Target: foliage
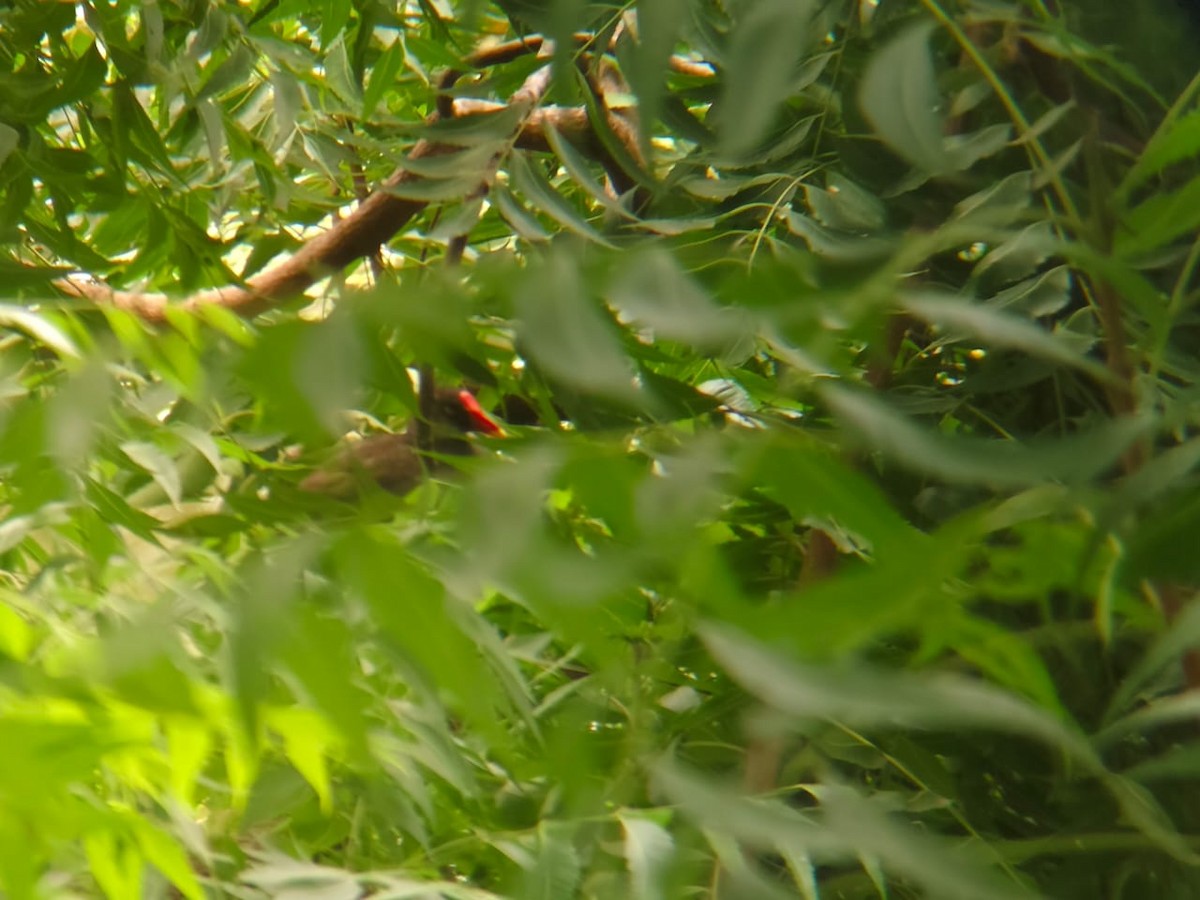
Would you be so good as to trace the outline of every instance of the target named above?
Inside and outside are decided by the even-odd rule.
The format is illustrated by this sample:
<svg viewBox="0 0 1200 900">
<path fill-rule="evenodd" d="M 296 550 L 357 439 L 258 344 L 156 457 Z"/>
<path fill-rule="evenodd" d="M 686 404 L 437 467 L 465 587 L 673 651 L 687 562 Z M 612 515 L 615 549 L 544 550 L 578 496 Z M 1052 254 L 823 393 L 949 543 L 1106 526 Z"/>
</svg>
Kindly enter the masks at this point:
<svg viewBox="0 0 1200 900">
<path fill-rule="evenodd" d="M 3 186 L 0 592 L 0 889 L 7 897 L 360 897 L 1192 897 L 1199 891 L 1196 699 L 1185 676 L 1198 635 L 1197 341 L 1200 114 L 1184 15 L 1162 0 L 1157 54 L 1094 3 L 795 0 L 516 3 L 370 0 L 44 4 L 27 0 L 0 11 L 0 182 Z M 511 421 L 483 455 L 401 499 L 377 492 L 347 506 L 296 487 L 342 433 L 396 427 L 419 408 L 406 366 L 471 386 Z M 374 259 L 332 272 L 303 298 L 244 320 L 217 302 L 174 307 L 153 323 L 131 306 L 71 297 L 60 276 L 80 270 L 118 290 L 186 294 L 243 283 L 332 227 L 397 167 L 420 136 L 461 149 L 411 161 L 412 179 L 386 189 L 425 207 Z M 535 29 L 560 41 L 461 78 L 448 91 L 498 111 L 431 123 L 438 77 L 480 46 Z M 552 59 L 547 108 L 586 110 L 587 141 L 549 130 L 542 149 L 523 146 L 528 107 L 501 107 Z M 614 61 L 629 83 L 597 90 Z M 608 58 L 569 38 L 591 29 Z"/>
</svg>

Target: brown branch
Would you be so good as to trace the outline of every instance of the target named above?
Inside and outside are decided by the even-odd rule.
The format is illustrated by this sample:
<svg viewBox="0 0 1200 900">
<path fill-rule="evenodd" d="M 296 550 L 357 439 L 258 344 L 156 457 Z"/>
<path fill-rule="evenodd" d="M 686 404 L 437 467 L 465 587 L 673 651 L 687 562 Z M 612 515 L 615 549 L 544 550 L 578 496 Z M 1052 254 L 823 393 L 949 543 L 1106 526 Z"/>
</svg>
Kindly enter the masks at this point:
<svg viewBox="0 0 1200 900">
<path fill-rule="evenodd" d="M 402 168 L 396 172 L 350 214 L 328 230 L 313 237 L 290 258 L 249 279 L 244 286 L 231 286 L 199 292 L 178 303 L 171 303 L 165 294 L 115 290 L 89 279 L 72 276 L 53 282 L 63 293 L 127 311 L 151 322 L 163 322 L 170 307 L 192 312 L 206 305 L 218 305 L 246 318 L 254 317 L 282 301 L 299 295 L 317 281 L 356 260 L 373 253 L 425 207 L 428 202 L 398 197 L 389 190 L 422 178 Z M 457 147 L 421 140 L 410 153 L 409 160 L 454 153 Z"/>
<path fill-rule="evenodd" d="M 396 196 L 395 189 L 424 179 L 402 166 L 350 214 L 303 245 L 292 257 L 249 279 L 244 286 L 230 286 L 200 292 L 173 304 L 165 294 L 115 290 L 85 276 L 68 276 L 53 283 L 64 294 L 121 309 L 152 323 L 164 322 L 170 309 L 193 311 L 208 305 L 220 306 L 248 319 L 304 292 L 317 281 L 356 260 L 372 254 L 426 207 L 428 201 Z M 534 73 L 510 100 L 509 106 L 526 105 L 528 109 L 521 131 L 536 112 L 534 107 L 549 86 L 549 70 L 544 68 Z M 459 147 L 421 139 L 407 156 L 410 161 L 455 153 Z M 487 110 L 475 110 L 476 114 L 505 107 L 499 104 Z"/>
<path fill-rule="evenodd" d="M 402 165 L 348 215 L 305 243 L 293 256 L 248 279 L 243 285 L 232 285 L 198 292 L 176 302 L 163 293 L 117 290 L 85 275 L 74 274 L 52 282 L 63 294 L 120 309 L 152 323 L 163 323 L 171 309 L 193 312 L 205 306 L 219 306 L 249 319 L 301 294 L 319 280 L 364 257 L 370 257 L 428 205 L 428 201 L 397 196 L 396 189 L 424 179 Z M 528 105 L 513 141 L 515 147 L 549 153 L 548 129 L 552 129 L 604 169 L 618 194 L 635 187 L 635 182 L 597 134 L 584 107 L 537 107 L 551 82 L 548 65 L 534 72 L 506 104 L 468 99 L 452 99 L 444 96 L 463 72 L 450 70 L 439 81 L 439 110 L 429 121 L 491 113 L 518 105 Z M 610 129 L 636 165 L 644 165 L 635 115 L 609 109 L 603 93 L 614 84 L 621 90 L 624 82 L 611 64 L 601 68 L 601 83 L 592 84 Z M 478 50 L 463 61 L 472 68 L 484 68 L 509 62 L 523 55 L 540 52 L 548 43 L 538 35 Z M 459 147 L 421 139 L 408 154 L 409 161 L 456 153 Z M 575 34 L 575 42 L 585 48 L 595 42 L 595 35 Z M 681 72 L 696 64 L 684 60 L 672 61 L 672 67 Z"/>
</svg>

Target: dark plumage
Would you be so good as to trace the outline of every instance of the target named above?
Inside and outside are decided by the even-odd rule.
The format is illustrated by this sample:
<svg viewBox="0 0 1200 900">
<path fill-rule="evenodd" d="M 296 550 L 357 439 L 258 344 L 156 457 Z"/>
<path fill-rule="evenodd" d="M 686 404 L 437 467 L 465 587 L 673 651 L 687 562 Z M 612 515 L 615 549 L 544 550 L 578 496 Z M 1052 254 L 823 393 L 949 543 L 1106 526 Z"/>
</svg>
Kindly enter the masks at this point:
<svg viewBox="0 0 1200 900">
<path fill-rule="evenodd" d="M 419 449 L 418 424 L 415 418 L 403 433 L 380 434 L 346 445 L 325 465 L 302 480 L 299 486 L 301 490 L 324 494 L 342 499 L 352 499 L 370 481 L 393 494 L 403 495 L 414 489 L 428 473 L 440 469 L 437 456 L 470 455 L 475 450 L 466 435 L 471 432 L 495 435 L 501 433 L 499 426 L 482 410 L 472 394 L 465 390 L 441 389 L 435 393 L 429 417 L 429 456 Z"/>
</svg>

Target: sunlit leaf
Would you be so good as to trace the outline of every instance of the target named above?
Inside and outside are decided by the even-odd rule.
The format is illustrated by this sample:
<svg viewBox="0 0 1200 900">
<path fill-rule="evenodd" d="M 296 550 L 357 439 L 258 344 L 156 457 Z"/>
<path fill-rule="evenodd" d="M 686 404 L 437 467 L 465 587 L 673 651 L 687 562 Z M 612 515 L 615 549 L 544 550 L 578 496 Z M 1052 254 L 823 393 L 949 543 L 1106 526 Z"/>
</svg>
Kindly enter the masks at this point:
<svg viewBox="0 0 1200 900">
<path fill-rule="evenodd" d="M 0 304 L 0 327 L 14 328 L 22 331 L 55 351 L 62 356 L 73 359 L 80 359 L 80 352 L 68 335 L 46 317 L 30 310 L 5 304 Z"/>
<path fill-rule="evenodd" d="M 160 486 L 172 503 L 178 504 L 182 498 L 182 482 L 176 461 L 153 443 L 132 441 L 122 444 L 121 450 L 136 464 L 150 474 L 155 483 Z"/>
<path fill-rule="evenodd" d="M 641 900 L 657 900 L 664 897 L 663 882 L 666 871 L 675 853 L 674 841 L 667 830 L 649 818 L 625 814 L 620 818 L 624 833 L 624 853 L 630 876 L 631 897 Z"/>
</svg>

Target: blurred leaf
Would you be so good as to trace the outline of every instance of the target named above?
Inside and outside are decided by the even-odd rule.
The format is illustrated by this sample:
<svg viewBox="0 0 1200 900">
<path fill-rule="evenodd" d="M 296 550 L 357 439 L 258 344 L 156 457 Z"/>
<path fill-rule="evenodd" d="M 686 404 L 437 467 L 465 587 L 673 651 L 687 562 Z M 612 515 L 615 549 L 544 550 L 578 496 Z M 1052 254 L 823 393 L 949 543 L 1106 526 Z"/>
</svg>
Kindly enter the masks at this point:
<svg viewBox="0 0 1200 900">
<path fill-rule="evenodd" d="M 329 45 L 322 41 L 323 45 L 328 48 L 325 55 L 325 75 L 328 84 L 337 97 L 351 109 L 360 109 L 363 103 L 360 82 L 353 72 L 344 40 L 344 35 L 339 26 L 337 35 Z M 335 6 L 334 15 L 340 17 L 349 12 L 349 0 L 328 0 Z M 327 23 L 323 23 L 322 34 L 332 33 L 326 28 Z"/>
<path fill-rule="evenodd" d="M 1024 216 L 1034 196 L 1032 189 L 1032 172 L 1017 172 L 1006 176 L 998 182 L 964 199 L 957 204 L 954 211 L 956 220 L 963 223 L 1000 226 L 1016 222 Z"/>
<path fill-rule="evenodd" d="M 1012 135 L 1012 126 L 1001 124 L 984 128 L 969 134 L 954 135 L 946 140 L 944 148 L 950 159 L 955 170 L 966 170 L 980 160 L 996 154 L 1009 145 Z"/>
<path fill-rule="evenodd" d="M 886 817 L 883 813 L 848 791 L 828 791 L 821 794 L 826 815 L 818 819 L 775 800 L 759 800 L 740 796 L 665 759 L 654 764 L 654 782 L 684 813 L 714 835 L 729 834 L 757 849 L 778 849 L 792 855 L 803 854 L 838 865 L 850 862 L 860 855 L 878 856 L 888 869 L 922 885 L 931 895 L 986 900 L 1028 897 L 1028 893 L 999 879 L 988 867 L 956 852 L 952 846 Z"/>
<path fill-rule="evenodd" d="M 173 504 L 178 504 L 182 498 L 182 483 L 176 462 L 153 443 L 129 441 L 122 444 L 121 449 L 134 463 L 149 473 L 155 483 L 159 485 Z"/>
<path fill-rule="evenodd" d="M 143 817 L 130 815 L 128 819 L 128 823 L 146 859 L 162 872 L 181 895 L 189 900 L 202 900 L 205 894 L 193 871 L 187 856 L 179 844 L 161 830 L 153 826 Z"/>
<path fill-rule="evenodd" d="M 1184 491 L 1177 491 L 1145 521 L 1140 524 L 1128 540 L 1122 567 L 1123 576 L 1132 583 L 1145 579 L 1176 582 L 1191 586 L 1200 586 L 1200 559 L 1190 550 L 1200 538 L 1200 490 L 1194 488 Z"/>
<path fill-rule="evenodd" d="M 498 110 L 450 119 L 441 119 L 435 122 L 421 125 L 419 130 L 427 139 L 457 146 L 472 146 L 484 142 L 491 142 L 508 139 L 522 120 L 524 113 L 519 107 L 506 106 Z"/>
<path fill-rule="evenodd" d="M 900 303 L 909 313 L 952 332 L 964 332 L 986 345 L 1011 348 L 1083 371 L 1101 383 L 1111 383 L 1114 377 L 1104 365 L 1078 352 L 1062 339 L 1029 322 L 968 300 L 929 292 L 901 294 Z"/>
<path fill-rule="evenodd" d="M 723 155 L 736 158 L 753 149 L 771 125 L 792 86 L 793 73 L 813 28 L 814 5 L 806 0 L 760 0 L 756 3 L 737 6 L 723 79 L 723 87 L 719 115 L 719 131 Z"/>
<path fill-rule="evenodd" d="M 620 399 L 633 399 L 636 395 L 633 380 L 633 370 L 619 343 L 614 325 L 590 298 L 578 271 L 559 253 L 531 270 L 516 298 L 515 309 L 518 319 L 518 335 L 534 360 L 552 377 L 583 390 Z"/>
<path fill-rule="evenodd" d="M 34 635 L 32 629 L 15 609 L 6 600 L 0 603 L 0 653 L 13 660 L 22 661 L 27 659 L 34 644 Z"/>
<path fill-rule="evenodd" d="M 1069 269 L 1064 266 L 1057 266 L 999 292 L 983 301 L 988 308 L 1008 310 L 1033 318 L 1039 318 L 1061 311 L 1070 301 L 1072 277 Z"/>
<path fill-rule="evenodd" d="M 754 330 L 751 316 L 744 310 L 716 305 L 694 280 L 690 279 L 666 253 L 651 252 L 634 255 L 621 269 L 608 290 L 608 298 L 622 318 L 650 328 L 656 337 L 684 342 L 702 350 L 710 350 L 718 354 L 748 343 L 752 346 Z"/>
<path fill-rule="evenodd" d="M 531 868 L 526 871 L 520 896 L 536 900 L 552 900 L 575 895 L 579 885 L 581 869 L 579 857 L 569 838 L 569 829 L 551 823 L 543 822 L 539 824 Z"/>
<path fill-rule="evenodd" d="M 1119 197 L 1125 198 L 1131 191 L 1169 166 L 1200 154 L 1200 111 L 1193 111 L 1176 119 L 1168 129 L 1156 135 L 1147 145 L 1135 164 L 1128 172 L 1117 193 Z"/>
<path fill-rule="evenodd" d="M 888 147 L 926 173 L 938 175 L 956 168 L 955 160 L 943 143 L 944 125 L 938 111 L 942 105 L 928 43 L 935 26 L 929 21 L 908 28 L 875 53 L 866 68 L 860 88 L 859 101 L 865 116 Z"/>
<path fill-rule="evenodd" d="M 666 92 L 665 77 L 670 57 L 674 51 L 679 31 L 688 14 L 688 0 L 641 0 L 637 4 L 638 41 L 633 50 L 633 62 L 628 71 L 629 80 L 638 98 L 639 115 L 647 122 L 658 122 Z"/>
<path fill-rule="evenodd" d="M 1116 254 L 1127 258 L 1150 252 L 1192 232 L 1200 225 L 1200 176 L 1196 176 L 1183 186 L 1167 192 L 1155 194 L 1131 210 L 1121 220 L 1114 244 Z"/>
<path fill-rule="evenodd" d="M 1089 431 L 1056 440 L 1032 441 L 1024 444 L 967 437 L 950 438 L 925 429 L 869 395 L 839 387 L 827 387 L 821 392 L 839 417 L 864 443 L 914 470 L 928 473 L 944 481 L 1014 487 L 1039 484 L 1053 479 L 1078 484 L 1097 477 L 1113 466 L 1127 449 L 1147 431 L 1151 423 L 1144 419 L 1130 418 L 1108 422 Z"/>
<path fill-rule="evenodd" d="M 497 183 L 492 186 L 489 197 L 504 220 L 510 225 L 517 236 L 531 243 L 540 243 L 550 240 L 550 235 L 532 214 L 525 210 L 504 185 Z"/>
<path fill-rule="evenodd" d="M 242 873 L 241 880 L 262 890 L 270 896 L 285 897 L 289 900 L 357 900 L 363 893 L 352 873 L 330 866 L 324 866 L 273 856 L 269 861 L 254 865 Z"/>
<path fill-rule="evenodd" d="M 82 358 L 80 352 L 71 339 L 48 318 L 23 308 L 0 303 L 0 327 L 14 328 L 22 331 L 53 350 L 61 356 L 72 359 Z"/>
<path fill-rule="evenodd" d="M 762 485 L 764 493 L 784 504 L 798 524 L 814 520 L 831 521 L 851 532 L 874 552 L 887 553 L 894 547 L 905 547 L 916 533 L 892 507 L 875 486 L 841 462 L 829 450 L 807 442 L 776 439 L 757 451 L 753 466 L 742 469 L 752 484 Z"/>
<path fill-rule="evenodd" d="M 122 840 L 118 834 L 106 829 L 94 831 L 84 838 L 84 847 L 92 875 L 106 895 L 113 900 L 122 897 L 140 896 L 142 892 L 142 874 L 143 860 L 141 855 L 128 841 Z"/>
<path fill-rule="evenodd" d="M 512 707 L 498 688 L 495 675 L 485 667 L 479 653 L 457 620 L 467 614 L 447 597 L 443 586 L 393 545 L 365 534 L 340 542 L 335 551 L 345 584 L 362 596 L 381 631 L 401 661 L 412 667 L 412 673 L 433 697 L 443 693 L 478 728 L 503 745 L 507 743 L 498 716 Z"/>
<path fill-rule="evenodd" d="M 670 833 L 659 824 L 647 817 L 626 813 L 621 815 L 620 820 L 624 833 L 624 854 L 630 877 L 630 896 L 636 900 L 659 900 L 664 897 L 664 877 L 675 854 L 675 845 Z"/>
<path fill-rule="evenodd" d="M 634 218 L 592 175 L 585 157 L 568 141 L 563 138 L 555 128 L 547 124 L 546 137 L 548 142 L 572 179 L 589 196 L 607 210 L 625 218 Z"/>
<path fill-rule="evenodd" d="M 306 780 L 318 796 L 322 811 L 328 814 L 332 811 L 332 786 L 326 756 L 332 745 L 332 737 L 324 721 L 312 711 L 292 707 L 272 710 L 267 719 L 268 725 L 282 736 L 284 743 L 284 753 L 287 759 Z"/>
</svg>

